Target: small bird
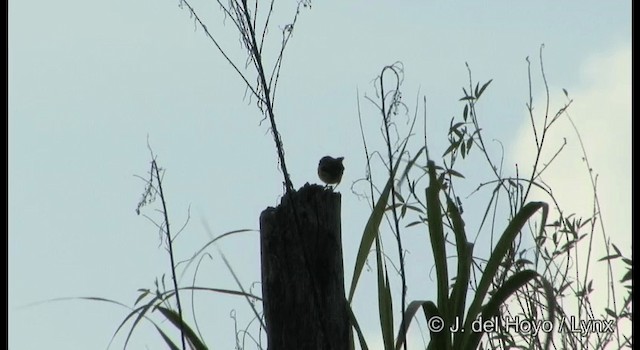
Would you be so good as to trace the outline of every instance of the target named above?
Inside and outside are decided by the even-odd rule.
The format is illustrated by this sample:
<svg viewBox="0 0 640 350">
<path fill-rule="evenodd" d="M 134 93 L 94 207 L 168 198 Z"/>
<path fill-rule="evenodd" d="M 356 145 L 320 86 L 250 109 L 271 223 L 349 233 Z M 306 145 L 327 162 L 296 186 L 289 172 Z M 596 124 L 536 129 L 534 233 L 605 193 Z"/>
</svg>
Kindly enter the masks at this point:
<svg viewBox="0 0 640 350">
<path fill-rule="evenodd" d="M 344 167 L 342 163 L 344 157 L 334 158 L 330 156 L 325 156 L 319 161 L 318 168 L 318 175 L 320 179 L 328 185 L 333 185 L 337 186 L 340 182 L 344 171 Z"/>
</svg>

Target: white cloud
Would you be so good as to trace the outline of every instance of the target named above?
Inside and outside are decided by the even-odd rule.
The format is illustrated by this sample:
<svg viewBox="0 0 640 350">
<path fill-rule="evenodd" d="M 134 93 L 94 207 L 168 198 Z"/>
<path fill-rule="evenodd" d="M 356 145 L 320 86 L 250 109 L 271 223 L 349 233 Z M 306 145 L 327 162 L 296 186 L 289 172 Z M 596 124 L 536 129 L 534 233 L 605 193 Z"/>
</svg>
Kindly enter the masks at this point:
<svg viewBox="0 0 640 350">
<path fill-rule="evenodd" d="M 631 46 L 623 46 L 609 52 L 587 58 L 581 65 L 581 85 L 566 88 L 573 102 L 568 111 L 581 136 L 593 175 L 597 177 L 598 195 L 602 213 L 602 221 L 607 236 L 622 252 L 626 257 L 630 257 L 631 248 L 631 55 Z M 545 141 L 546 149 L 541 159 L 546 162 L 566 138 L 567 146 L 543 174 L 542 180 L 550 186 L 559 203 L 568 213 L 575 212 L 578 216 L 589 217 L 592 212 L 594 203 L 587 166 L 584 161 L 578 138 L 568 119 L 563 116 L 553 126 Z M 604 238 L 598 221 L 595 231 L 589 275 L 593 278 L 595 291 L 591 297 L 597 317 L 607 305 L 607 264 L 594 262 L 606 255 Z M 528 116 L 524 119 L 511 154 L 511 165 L 518 161 L 521 172 L 533 163 L 536 150 Z M 565 101 L 561 87 L 550 86 L 551 106 L 549 113 L 551 118 Z M 535 121 L 541 125 L 544 117 L 544 92 L 534 91 Z M 578 252 L 582 264 L 580 268 L 583 276 L 588 245 L 587 237 Z M 614 281 L 619 281 L 624 271 L 619 262 L 613 269 Z M 616 300 L 619 304 L 623 290 L 618 285 Z M 538 193 L 529 199 L 547 199 Z"/>
</svg>

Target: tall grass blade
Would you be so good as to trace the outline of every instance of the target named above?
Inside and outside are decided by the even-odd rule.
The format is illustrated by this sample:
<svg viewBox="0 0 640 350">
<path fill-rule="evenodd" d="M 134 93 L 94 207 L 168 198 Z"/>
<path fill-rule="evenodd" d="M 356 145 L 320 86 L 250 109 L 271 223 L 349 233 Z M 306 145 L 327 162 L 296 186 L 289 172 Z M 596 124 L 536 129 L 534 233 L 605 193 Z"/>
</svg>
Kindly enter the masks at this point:
<svg viewBox="0 0 640 350">
<path fill-rule="evenodd" d="M 471 336 L 471 324 L 480 313 L 482 304 L 487 294 L 489 288 L 506 253 L 511 246 L 514 240 L 531 216 L 536 213 L 539 209 L 543 208 L 542 219 L 540 224 L 541 230 L 544 230 L 548 212 L 548 205 L 543 202 L 530 202 L 523 206 L 519 212 L 514 216 L 501 236 L 492 253 L 483 272 L 482 277 L 476 291 L 476 293 L 468 311 L 464 326 L 463 344 L 468 344 L 469 337 Z"/>
<path fill-rule="evenodd" d="M 193 330 L 182 320 L 177 312 L 167 308 L 158 305 L 157 309 L 178 329 L 183 331 L 186 338 L 193 349 L 198 350 L 207 350 L 207 348 L 201 340 L 197 336 Z"/>
<path fill-rule="evenodd" d="M 430 181 L 426 191 L 427 214 L 429 234 L 435 263 L 437 286 L 437 302 L 439 310 L 445 321 L 445 326 L 442 332 L 445 342 L 444 347 L 449 349 L 450 343 L 450 333 L 449 329 L 450 321 L 449 317 L 448 282 L 448 274 L 445 243 L 444 237 L 442 216 L 439 197 L 440 185 L 436 175 L 436 167 L 434 161 L 428 160 L 428 169 Z"/>
<path fill-rule="evenodd" d="M 448 316 L 449 322 L 454 323 L 464 319 L 467 291 L 469 283 L 473 253 L 473 243 L 468 242 L 464 228 L 464 222 L 459 211 L 457 206 L 449 196 L 447 196 L 447 202 L 448 214 L 451 220 L 456 243 L 457 255 L 457 276 L 451 294 L 449 303 L 450 307 Z M 454 333 L 454 340 L 459 337 L 461 332 Z"/>
<path fill-rule="evenodd" d="M 357 334 L 361 350 L 368 350 L 368 347 L 365 339 L 361 329 L 354 314 L 350 304 L 348 302 L 346 305 L 347 309 L 348 307 L 349 317 L 350 321 Z M 351 339 L 350 349 L 355 349 L 355 347 L 353 343 L 353 339 Z"/>
<path fill-rule="evenodd" d="M 549 282 L 535 271 L 531 270 L 525 270 L 517 273 L 510 277 L 501 287 L 497 289 L 495 293 L 483 308 L 482 313 L 482 319 L 487 320 L 498 315 L 500 306 L 511 296 L 528 283 L 534 279 L 538 278 L 542 283 L 545 290 L 545 294 L 549 311 L 549 320 L 552 325 L 551 329 L 553 329 L 555 310 L 555 304 L 553 300 L 552 288 Z M 483 335 L 482 331 L 471 335 L 468 344 L 465 344 L 464 348 L 469 349 L 476 349 Z M 551 334 L 548 334 L 546 339 L 545 350 L 550 346 Z"/>
<path fill-rule="evenodd" d="M 432 303 L 431 301 L 419 300 L 414 300 L 408 304 L 403 317 L 402 324 L 399 330 L 396 340 L 395 350 L 400 350 L 406 339 L 406 334 L 402 332 L 403 329 L 408 331 L 410 324 L 418 310 L 423 307 L 426 303 Z"/>
<path fill-rule="evenodd" d="M 436 324 L 431 324 L 432 318 L 435 318 L 441 322 L 443 322 L 443 316 L 438 309 L 438 308 L 432 301 L 428 301 L 422 304 L 422 308 L 425 316 L 430 334 L 431 339 L 429 344 L 427 348 L 429 350 L 438 350 L 442 349 L 444 350 L 449 349 L 447 346 L 447 341 L 445 333 L 433 330 L 435 329 L 431 326 L 436 326 Z M 449 328 L 445 324 L 445 328 Z"/>
<path fill-rule="evenodd" d="M 180 350 L 180 349 L 168 336 L 162 329 L 155 325 L 154 325 L 156 329 L 160 334 L 162 338 L 170 349 L 173 350 Z"/>
<path fill-rule="evenodd" d="M 393 350 L 393 339 L 394 335 L 393 324 L 393 319 L 392 302 L 388 277 L 379 239 L 380 238 L 376 237 L 376 262 L 377 270 L 378 304 L 381 328 L 384 346 L 385 350 Z"/>
</svg>

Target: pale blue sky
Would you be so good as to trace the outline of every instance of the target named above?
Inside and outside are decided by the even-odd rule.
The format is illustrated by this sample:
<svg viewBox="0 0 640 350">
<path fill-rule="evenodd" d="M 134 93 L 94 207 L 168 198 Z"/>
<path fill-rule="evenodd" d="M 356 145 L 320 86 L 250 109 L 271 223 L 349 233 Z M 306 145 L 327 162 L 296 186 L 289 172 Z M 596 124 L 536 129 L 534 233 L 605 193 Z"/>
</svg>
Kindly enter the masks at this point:
<svg viewBox="0 0 640 350">
<path fill-rule="evenodd" d="M 177 255 L 186 259 L 209 239 L 202 222 L 209 224 L 214 235 L 241 228 L 257 229 L 260 210 L 278 203 L 282 182 L 271 137 L 255 106 L 243 98 L 243 84 L 176 0 L 159 1 L 9 1 L 9 349 L 104 349 L 127 310 L 94 302 L 68 301 L 21 308 L 27 304 L 57 297 L 98 296 L 132 304 L 138 288 L 153 288 L 153 279 L 168 271 L 166 253 L 158 245 L 156 228 L 133 211 L 145 185 L 133 175 L 145 175 L 149 167 L 147 135 L 161 165 L 167 169 L 164 183 L 174 228 L 181 225 L 191 204 L 191 222 L 177 243 Z M 315 172 L 318 159 L 325 154 L 345 156 L 346 173 L 341 186 L 346 280 L 350 280 L 357 245 L 369 208 L 348 190 L 351 183 L 364 175 L 364 160 L 357 119 L 356 88 L 372 97 L 371 81 L 385 65 L 401 60 L 405 68 L 404 100 L 412 110 L 418 89 L 429 101 L 430 146 L 437 155 L 445 149 L 445 132 L 451 117 L 460 113 L 461 87 L 467 84 L 466 61 L 478 81 L 494 80 L 481 107 L 488 136 L 502 139 L 511 159 L 526 121 L 527 81 L 525 57 L 530 56 L 536 68 L 539 46 L 544 42 L 546 73 L 557 104 L 562 102 L 561 87 L 569 90 L 578 105 L 572 117 L 585 121 L 584 132 L 589 133 L 589 120 L 613 120 L 587 139 L 592 151 L 616 150 L 616 159 L 604 151 L 601 169 L 622 169 L 599 181 L 617 183 L 625 200 L 630 197 L 630 108 L 631 1 L 527 2 L 508 1 L 439 3 L 432 1 L 331 1 L 315 1 L 300 17 L 284 61 L 276 111 L 294 185 L 317 181 Z M 233 323 L 228 314 L 236 308 L 241 327 L 253 317 L 243 300 L 213 294 L 197 299 L 211 345 L 233 349 Z M 258 233 L 246 233 L 221 244 L 245 286 L 259 279 Z M 191 3 L 234 56 L 244 63 L 244 53 L 230 23 L 222 27 L 220 11 L 210 0 Z M 217 255 L 200 276 L 200 283 L 211 287 L 236 288 Z M 157 348 L 162 341 L 147 324 L 133 338 L 131 349 Z M 431 266 L 425 235 L 409 240 L 408 246 L 421 246 L 409 255 L 415 265 Z M 410 289 L 410 299 L 434 298 L 425 279 Z M 369 298 L 365 284 L 355 311 L 367 318 Z M 282 27 L 295 2 L 287 0 L 278 6 L 287 12 L 273 22 Z M 626 224 L 619 235 L 630 238 L 630 214 L 614 220 Z M 367 119 L 371 137 L 377 137 L 378 120 Z M 605 115 L 589 115 L 596 100 Z M 366 330 L 374 338 L 379 326 L 373 321 Z M 608 99 L 600 98 L 610 91 L 623 92 Z M 533 95 L 543 96 L 539 79 Z M 620 130 L 621 134 L 606 133 L 607 127 Z M 279 33 L 274 27 L 271 36 L 278 42 Z M 470 179 L 469 189 L 483 179 Z M 425 270 L 409 272 L 418 278 Z M 123 344 L 121 335 L 114 346 Z M 364 277 L 373 282 L 373 273 Z"/>
</svg>

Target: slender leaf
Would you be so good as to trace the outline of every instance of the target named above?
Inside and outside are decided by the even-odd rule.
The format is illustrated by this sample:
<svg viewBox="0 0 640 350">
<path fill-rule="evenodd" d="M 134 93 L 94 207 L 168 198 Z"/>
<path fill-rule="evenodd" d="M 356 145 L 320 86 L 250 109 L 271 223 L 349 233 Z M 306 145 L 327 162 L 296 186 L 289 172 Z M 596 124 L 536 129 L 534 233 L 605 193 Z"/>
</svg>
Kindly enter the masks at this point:
<svg viewBox="0 0 640 350">
<path fill-rule="evenodd" d="M 545 277 L 539 276 L 539 280 L 542 284 L 546 297 L 547 301 L 548 319 L 552 325 L 552 330 L 555 323 L 556 299 L 555 301 L 553 287 L 549 281 Z M 547 336 L 545 341 L 545 345 L 544 349 L 547 350 L 550 348 L 553 332 L 550 332 Z"/>
<path fill-rule="evenodd" d="M 133 315 L 138 314 L 134 321 L 127 335 L 123 348 L 125 348 L 130 340 L 133 333 L 138 324 L 142 319 L 142 318 L 146 317 L 146 313 L 154 306 L 153 303 L 157 298 L 155 298 L 147 304 L 138 308 L 134 310 L 128 315 L 125 318 L 120 324 L 114 333 L 114 337 L 124 325 Z"/>
<path fill-rule="evenodd" d="M 351 323 L 351 324 L 355 330 L 359 340 L 361 350 L 368 350 L 368 347 L 365 339 L 361 329 L 353 311 L 350 304 L 347 303 L 346 305 L 348 309 L 349 315 L 349 319 Z M 355 347 L 353 344 L 353 339 L 351 339 L 351 349 L 354 349 Z"/>
<path fill-rule="evenodd" d="M 616 252 L 616 254 L 621 256 L 622 255 L 620 251 L 616 245 L 612 243 L 612 246 L 613 248 Z"/>
<path fill-rule="evenodd" d="M 134 305 L 136 305 L 149 294 L 150 294 L 150 290 L 148 289 L 140 289 L 137 291 L 141 292 L 140 296 L 138 297 L 134 303 Z"/>
<path fill-rule="evenodd" d="M 404 314 L 401 326 L 399 329 L 398 334 L 396 341 L 395 349 L 398 350 L 402 347 L 406 339 L 406 333 L 403 333 L 403 330 L 408 331 L 410 324 L 418 310 L 422 308 L 426 303 L 432 303 L 431 301 L 419 300 L 414 300 L 408 304 Z"/>
<path fill-rule="evenodd" d="M 477 98 L 479 98 L 482 94 L 484 91 L 492 81 L 494 79 L 490 79 L 489 81 L 484 84 L 483 85 L 480 89 L 476 95 Z"/>
<path fill-rule="evenodd" d="M 443 157 L 450 153 L 451 152 L 458 146 L 459 142 L 452 142 L 445 151 L 442 156 Z"/>
<path fill-rule="evenodd" d="M 619 258 L 621 256 L 618 254 L 612 254 L 614 255 L 609 255 L 601 258 L 597 261 L 600 261 L 611 260 Z"/>
<path fill-rule="evenodd" d="M 465 309 L 468 284 L 469 284 L 474 244 L 467 241 L 466 234 L 464 230 L 464 222 L 456 205 L 449 196 L 447 196 L 448 210 L 452 222 L 455 239 L 458 258 L 457 265 L 457 273 L 456 280 L 451 293 L 449 314 L 448 319 L 450 323 L 454 323 L 463 320 Z M 454 340 L 460 336 L 461 332 L 454 333 Z"/>
<path fill-rule="evenodd" d="M 206 350 L 207 348 L 201 340 L 197 336 L 193 330 L 182 320 L 177 312 L 167 308 L 158 305 L 157 310 L 159 311 L 179 330 L 183 331 L 186 339 L 188 340 L 190 345 L 196 350 Z"/>
<path fill-rule="evenodd" d="M 429 234 L 435 263 L 437 284 L 437 301 L 439 310 L 444 317 L 448 319 L 448 275 L 446 253 L 441 210 L 439 196 L 440 188 L 440 184 L 437 179 L 435 164 L 433 161 L 428 161 L 428 169 L 430 181 L 426 191 L 427 214 Z M 443 330 L 446 348 L 449 348 L 450 339 L 448 326 Z"/>
<path fill-rule="evenodd" d="M 454 129 L 458 129 L 458 128 L 466 123 L 463 122 L 458 122 L 456 123 L 451 126 L 450 127 L 450 132 Z"/>
<path fill-rule="evenodd" d="M 530 270 L 524 270 L 513 275 L 499 288 L 498 288 L 489 301 L 483 308 L 482 315 L 482 320 L 488 320 L 498 315 L 500 305 L 518 290 L 538 276 L 537 272 Z M 467 343 L 462 348 L 476 349 L 484 333 L 482 332 L 473 332 Z"/>
<path fill-rule="evenodd" d="M 624 282 L 630 280 L 632 280 L 632 271 L 630 270 L 628 270 L 620 281 L 620 282 Z"/>
<path fill-rule="evenodd" d="M 465 178 L 462 174 L 452 169 L 448 169 L 444 172 L 446 173 L 456 177 Z"/>
<path fill-rule="evenodd" d="M 163 330 L 154 324 L 155 327 L 157 331 L 158 331 L 165 342 L 169 347 L 172 350 L 180 350 L 180 349 L 168 336 Z"/>
<path fill-rule="evenodd" d="M 192 286 L 187 287 L 182 287 L 178 289 L 182 290 L 201 291 L 206 291 L 230 295 L 235 296 L 241 296 L 253 299 L 257 301 L 262 301 L 262 298 L 253 294 L 241 291 L 232 290 L 228 289 L 214 288 L 206 287 Z"/>
<path fill-rule="evenodd" d="M 214 238 L 207 243 L 200 249 L 189 259 L 188 260 L 186 267 L 185 266 L 184 271 L 186 271 L 195 260 L 196 257 L 206 250 L 209 246 L 222 239 L 229 236 L 239 234 L 237 233 L 252 232 L 259 232 L 255 230 L 245 229 L 237 229 L 239 230 L 235 230 L 228 232 L 224 233 Z"/>
<path fill-rule="evenodd" d="M 506 253 L 510 248 L 512 243 L 523 227 L 533 214 L 542 208 L 542 217 L 540 226 L 542 235 L 545 226 L 548 213 L 548 205 L 543 202 L 530 202 L 523 206 L 510 222 L 495 247 L 487 263 L 477 288 L 476 293 L 468 311 L 464 326 L 462 343 L 466 345 L 471 334 L 471 324 L 480 313 L 482 303 L 486 296 L 489 288 Z"/>
<path fill-rule="evenodd" d="M 492 297 L 482 310 L 482 319 L 487 320 L 497 316 L 499 312 L 499 308 L 507 299 L 521 288 L 532 280 L 537 278 L 542 283 L 547 301 L 548 317 L 547 321 L 551 322 L 551 330 L 555 322 L 555 309 L 556 307 L 554 298 L 552 285 L 543 277 L 533 270 L 525 270 L 517 273 L 512 276 L 499 288 L 496 291 Z M 478 346 L 483 334 L 481 331 L 477 333 L 472 333 L 468 343 L 463 345 L 463 348 L 476 349 Z M 546 338 L 544 349 L 549 349 L 552 333 L 548 333 Z"/>
<path fill-rule="evenodd" d="M 433 318 L 439 318 L 435 321 L 443 321 L 443 317 L 438 308 L 432 301 L 428 301 L 424 303 L 423 302 L 422 306 L 425 317 L 427 321 L 427 327 L 430 332 L 431 340 L 427 348 L 428 349 L 437 349 L 435 350 L 444 349 L 449 349 L 446 344 L 447 344 L 446 334 L 441 331 L 435 331 L 433 327 L 437 325 L 431 322 Z"/>
<path fill-rule="evenodd" d="M 386 267 L 382 253 L 379 237 L 376 237 L 375 241 L 376 245 L 377 287 L 378 285 L 378 304 L 383 342 L 386 350 L 393 350 L 393 337 L 394 333 L 393 326 L 392 300 Z"/>
</svg>

